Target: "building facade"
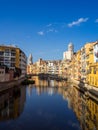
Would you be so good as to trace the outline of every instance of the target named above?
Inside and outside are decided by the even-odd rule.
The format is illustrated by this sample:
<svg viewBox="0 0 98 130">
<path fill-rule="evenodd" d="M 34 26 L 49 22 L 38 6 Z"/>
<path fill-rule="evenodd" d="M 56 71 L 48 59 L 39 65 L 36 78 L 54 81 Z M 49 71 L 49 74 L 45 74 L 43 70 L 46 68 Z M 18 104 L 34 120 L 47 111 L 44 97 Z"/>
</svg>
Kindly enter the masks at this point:
<svg viewBox="0 0 98 130">
<path fill-rule="evenodd" d="M 17 69 L 15 68 L 20 69 L 21 72 L 21 76 L 25 76 L 26 72 L 27 58 L 24 52 L 19 48 L 15 46 L 9 45 L 0 45 L 0 65 L 4 65 L 8 67 L 8 68 L 13 70 Z"/>
<path fill-rule="evenodd" d="M 68 51 L 65 51 L 63 54 L 63 60 L 71 60 L 74 52 L 74 47 L 72 43 L 69 43 L 68 47 Z"/>
<path fill-rule="evenodd" d="M 91 85 L 96 87 L 98 87 L 98 41 L 96 41 L 95 43 L 93 43 L 93 48 L 90 50 L 91 52 L 90 56 L 92 57 L 90 58 L 91 60 L 90 64 L 89 64 L 88 82 Z M 92 58 L 92 59 L 91 59 Z"/>
</svg>

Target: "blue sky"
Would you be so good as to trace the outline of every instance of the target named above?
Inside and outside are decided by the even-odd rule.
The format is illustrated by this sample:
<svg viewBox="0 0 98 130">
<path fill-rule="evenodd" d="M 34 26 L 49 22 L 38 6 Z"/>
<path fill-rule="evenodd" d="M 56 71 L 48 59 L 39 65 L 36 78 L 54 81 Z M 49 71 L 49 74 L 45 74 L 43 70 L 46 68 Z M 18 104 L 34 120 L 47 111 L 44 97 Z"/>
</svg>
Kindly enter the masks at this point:
<svg viewBox="0 0 98 130">
<path fill-rule="evenodd" d="M 75 51 L 79 50 L 86 42 L 92 42 L 98 40 L 98 0 L 0 0 L 0 44 L 11 44 L 16 45 L 21 48 L 25 52 L 28 57 L 31 52 L 35 63 L 40 57 L 46 60 L 49 59 L 62 59 L 63 57 L 63 52 L 67 50 L 68 43 L 71 42 L 75 45 L 74 46 Z"/>
</svg>

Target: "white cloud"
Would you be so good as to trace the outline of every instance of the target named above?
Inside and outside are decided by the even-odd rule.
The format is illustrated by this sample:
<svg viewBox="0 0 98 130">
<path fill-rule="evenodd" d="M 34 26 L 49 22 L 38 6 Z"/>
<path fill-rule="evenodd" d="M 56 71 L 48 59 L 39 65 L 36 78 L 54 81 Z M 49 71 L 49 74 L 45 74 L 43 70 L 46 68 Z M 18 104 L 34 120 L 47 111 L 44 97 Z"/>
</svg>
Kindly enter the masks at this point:
<svg viewBox="0 0 98 130">
<path fill-rule="evenodd" d="M 52 32 L 56 32 L 54 33 L 59 32 L 57 30 L 53 29 L 49 29 L 48 28 L 47 33 Z"/>
<path fill-rule="evenodd" d="M 38 34 L 39 35 L 43 36 L 44 34 L 44 32 L 43 31 L 39 31 Z"/>
<path fill-rule="evenodd" d="M 47 29 L 47 34 L 49 32 L 53 32 L 55 30 L 53 29 L 49 29 L 48 31 Z"/>
<path fill-rule="evenodd" d="M 98 19 L 96 19 L 95 22 L 98 23 Z"/>
<path fill-rule="evenodd" d="M 79 24 L 87 21 L 89 19 L 87 18 L 80 18 L 76 21 L 72 21 L 74 22 L 68 24 L 68 27 L 71 27 L 75 25 L 79 25 Z"/>
<path fill-rule="evenodd" d="M 44 29 L 40 29 L 42 30 L 36 33 L 41 36 L 42 36 L 49 33 L 57 33 L 59 31 L 55 29 L 57 27 L 52 26 L 55 24 L 51 23 L 49 24 L 44 27 Z"/>
<path fill-rule="evenodd" d="M 48 24 L 47 27 L 53 26 L 52 25 L 52 24 Z"/>
</svg>

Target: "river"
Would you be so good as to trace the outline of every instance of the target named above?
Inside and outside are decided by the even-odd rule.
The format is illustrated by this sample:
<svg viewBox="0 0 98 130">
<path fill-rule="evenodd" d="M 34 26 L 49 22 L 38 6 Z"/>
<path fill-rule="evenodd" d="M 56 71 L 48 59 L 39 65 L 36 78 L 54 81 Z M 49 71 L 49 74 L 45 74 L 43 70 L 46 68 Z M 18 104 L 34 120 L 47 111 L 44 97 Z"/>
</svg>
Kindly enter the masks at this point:
<svg viewBox="0 0 98 130">
<path fill-rule="evenodd" d="M 53 80 L 48 81 L 46 80 L 41 80 L 37 77 L 33 77 L 34 81 L 35 79 L 35 84 L 31 85 L 14 87 L 6 91 L 1 92 L 0 95 L 0 130 L 98 130 L 98 102 L 91 98 L 86 96 L 83 92 L 79 91 L 73 84 L 70 84 L 64 81 L 58 81 L 60 82 Z"/>
</svg>

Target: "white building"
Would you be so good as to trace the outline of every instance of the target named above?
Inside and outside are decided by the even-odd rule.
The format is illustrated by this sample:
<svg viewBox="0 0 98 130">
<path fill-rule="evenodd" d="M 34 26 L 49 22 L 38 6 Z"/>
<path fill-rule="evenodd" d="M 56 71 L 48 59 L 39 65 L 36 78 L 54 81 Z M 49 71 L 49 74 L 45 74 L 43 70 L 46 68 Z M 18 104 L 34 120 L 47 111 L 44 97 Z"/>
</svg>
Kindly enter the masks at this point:
<svg viewBox="0 0 98 130">
<path fill-rule="evenodd" d="M 31 53 L 28 58 L 28 64 L 33 64 L 33 58 Z"/>
<path fill-rule="evenodd" d="M 94 61 L 95 63 L 98 62 L 98 40 L 94 46 L 94 50 L 93 48 L 94 52 Z"/>
<path fill-rule="evenodd" d="M 68 47 L 68 51 L 65 51 L 63 54 L 63 60 L 71 60 L 74 52 L 74 47 L 72 43 L 69 43 Z"/>
<path fill-rule="evenodd" d="M 20 62 L 19 66 L 21 67 L 19 67 L 21 70 L 21 76 L 24 77 L 26 75 L 27 71 L 26 67 L 27 69 L 27 58 L 25 54 L 21 49 L 20 51 Z"/>
</svg>

